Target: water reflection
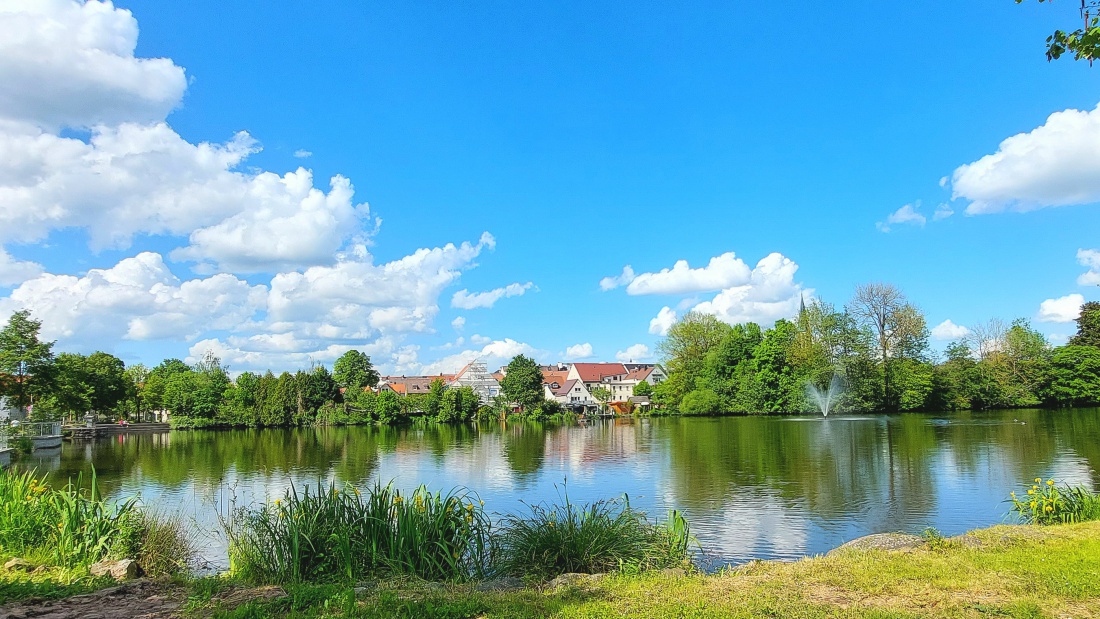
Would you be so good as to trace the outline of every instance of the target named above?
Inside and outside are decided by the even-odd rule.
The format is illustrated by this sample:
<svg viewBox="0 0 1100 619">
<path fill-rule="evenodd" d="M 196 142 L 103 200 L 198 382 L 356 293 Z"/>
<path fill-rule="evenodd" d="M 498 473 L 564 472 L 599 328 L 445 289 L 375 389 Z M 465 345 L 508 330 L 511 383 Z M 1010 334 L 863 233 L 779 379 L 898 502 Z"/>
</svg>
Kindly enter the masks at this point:
<svg viewBox="0 0 1100 619">
<path fill-rule="evenodd" d="M 582 426 L 544 426 L 536 423 L 416 428 L 314 428 L 287 430 L 200 431 L 118 437 L 91 443 L 68 443 L 59 452 L 39 454 L 32 464 L 51 472 L 55 484 L 94 465 L 103 490 L 114 497 L 140 494 L 147 505 L 184 514 L 205 532 L 217 529 L 216 512 L 233 501 L 270 501 L 291 485 L 322 482 L 366 484 L 393 482 L 404 489 L 424 483 L 434 490 L 463 485 L 480 494 L 490 508 L 502 511 L 521 509 L 523 504 L 557 499 L 566 487 L 571 500 L 586 501 L 627 493 L 632 503 L 659 517 L 675 506 L 686 513 L 703 545 L 722 563 L 757 558 L 786 558 L 825 551 L 853 537 L 881 531 L 919 531 L 930 525 L 949 535 L 1003 521 L 1008 509 L 1003 502 L 1009 491 L 1038 474 L 1094 486 L 1100 483 L 1100 409 L 816 418 L 619 419 Z M 211 537 L 206 551 L 216 559 L 225 551 Z"/>
</svg>

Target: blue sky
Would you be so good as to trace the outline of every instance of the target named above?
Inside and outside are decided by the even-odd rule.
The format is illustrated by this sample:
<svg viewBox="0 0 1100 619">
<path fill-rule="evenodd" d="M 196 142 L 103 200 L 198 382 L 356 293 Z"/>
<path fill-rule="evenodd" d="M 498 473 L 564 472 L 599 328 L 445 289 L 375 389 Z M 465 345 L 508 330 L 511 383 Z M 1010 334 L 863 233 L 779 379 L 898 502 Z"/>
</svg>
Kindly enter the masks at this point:
<svg viewBox="0 0 1100 619">
<path fill-rule="evenodd" d="M 1044 37 L 1079 21 L 1073 3 L 935 2 L 909 10 L 862 2 L 816 10 L 774 3 L 586 4 L 316 2 L 289 7 L 263 2 L 0 2 L 0 314 L 31 308 L 60 350 L 109 350 L 129 363 L 217 352 L 232 369 L 293 369 L 331 361 L 347 348 L 365 349 L 386 372 L 452 371 L 475 355 L 497 363 L 523 351 L 542 360 L 651 359 L 668 320 L 696 307 L 730 321 L 790 316 L 801 293 L 842 306 L 860 282 L 892 281 L 925 311 L 930 328 L 1027 317 L 1056 343 L 1072 332 L 1074 307 L 1100 297 L 1100 223 L 1100 67 L 1044 60 Z M 940 327 L 936 347 L 958 329 Z M 613 282 L 629 264 L 635 276 Z"/>
</svg>

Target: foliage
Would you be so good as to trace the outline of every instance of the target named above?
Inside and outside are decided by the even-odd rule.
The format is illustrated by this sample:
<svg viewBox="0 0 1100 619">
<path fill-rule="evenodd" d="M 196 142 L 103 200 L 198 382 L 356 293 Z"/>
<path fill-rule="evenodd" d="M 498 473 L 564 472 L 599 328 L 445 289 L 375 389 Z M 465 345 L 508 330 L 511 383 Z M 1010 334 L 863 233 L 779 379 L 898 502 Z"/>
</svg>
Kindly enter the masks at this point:
<svg viewBox="0 0 1100 619">
<path fill-rule="evenodd" d="M 374 368 L 368 355 L 356 350 L 349 350 L 337 359 L 333 367 L 333 377 L 340 386 L 350 390 L 360 390 L 364 387 L 374 387 L 378 384 L 380 377 L 378 372 Z"/>
<path fill-rule="evenodd" d="M 546 579 L 565 573 L 602 573 L 621 569 L 635 572 L 688 563 L 691 537 L 686 522 L 678 512 L 670 513 L 670 524 L 656 525 L 649 522 L 643 513 L 632 508 L 627 497 L 578 505 L 571 502 L 565 492 L 562 505 L 529 505 L 530 514 L 509 514 L 502 519 L 499 546 L 499 571 L 514 576 L 534 576 Z"/>
<path fill-rule="evenodd" d="M 1100 496 L 1083 487 L 1070 487 L 1058 488 L 1052 478 L 1045 482 L 1040 478 L 1036 478 L 1033 485 L 1026 491 L 1026 495 L 1017 496 L 1015 492 L 1011 492 L 1012 511 L 1016 512 L 1025 523 L 1046 525 L 1081 522 L 1092 520 L 1100 520 Z"/>
<path fill-rule="evenodd" d="M 234 510 L 223 522 L 229 541 L 231 569 L 234 574 L 249 581 L 278 584 L 317 580 L 342 580 L 350 582 L 385 575 L 407 574 L 430 580 L 460 579 L 481 575 L 489 554 L 489 520 L 476 497 L 460 489 L 446 494 L 429 492 L 422 486 L 406 496 L 389 485 L 378 485 L 364 493 L 353 486 L 319 485 L 312 490 L 308 485 L 301 494 L 293 487 L 271 505 Z"/>
<path fill-rule="evenodd" d="M 1055 350 L 1050 361 L 1049 377 L 1042 390 L 1046 400 L 1052 403 L 1064 406 L 1100 404 L 1100 348 L 1089 346 L 1074 346 L 1070 345 Z"/>
<path fill-rule="evenodd" d="M 517 355 L 508 363 L 504 378 L 500 382 L 502 394 L 509 400 L 515 403 L 525 412 L 540 414 L 545 399 L 542 384 L 542 372 L 534 360 L 523 355 Z"/>
<path fill-rule="evenodd" d="M 30 404 L 33 396 L 47 392 L 52 380 L 53 357 L 52 350 L 53 342 L 43 342 L 38 339 L 42 323 L 31 318 L 28 310 L 14 312 L 0 333 L 0 396 L 8 396 L 17 407 L 24 409 Z"/>
<path fill-rule="evenodd" d="M 1077 333 L 1069 340 L 1068 344 L 1074 346 L 1090 346 L 1100 348 L 1100 302 L 1092 301 L 1083 304 L 1080 309 L 1080 314 L 1076 320 L 1077 326 Z"/>
<path fill-rule="evenodd" d="M 1058 59 L 1064 54 L 1068 52 L 1073 54 L 1075 60 L 1088 60 L 1090 64 L 1100 56 L 1100 3 L 1093 0 L 1082 0 L 1080 10 L 1083 21 L 1083 26 L 1069 32 L 1058 29 L 1046 39 L 1047 47 L 1046 56 L 1048 61 Z M 1016 0 L 1017 5 L 1024 0 Z M 1041 3 L 1048 0 L 1037 0 Z"/>
<path fill-rule="evenodd" d="M 722 412 L 722 407 L 721 398 L 713 390 L 705 389 L 697 389 L 685 395 L 680 405 L 679 409 L 682 414 L 689 415 L 695 415 L 714 414 Z"/>
<path fill-rule="evenodd" d="M 633 387 L 632 392 L 633 396 L 651 396 L 653 393 L 653 386 L 647 382 L 643 381 L 638 383 Z"/>
</svg>

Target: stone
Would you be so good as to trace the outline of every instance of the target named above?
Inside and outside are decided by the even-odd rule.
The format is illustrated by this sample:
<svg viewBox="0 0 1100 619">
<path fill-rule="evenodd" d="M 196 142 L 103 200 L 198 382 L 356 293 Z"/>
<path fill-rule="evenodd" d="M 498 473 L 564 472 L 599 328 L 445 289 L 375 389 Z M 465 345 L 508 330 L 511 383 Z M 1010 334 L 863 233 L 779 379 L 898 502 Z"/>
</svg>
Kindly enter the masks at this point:
<svg viewBox="0 0 1100 619">
<path fill-rule="evenodd" d="M 874 534 L 858 538 L 845 543 L 829 552 L 827 556 L 841 551 L 852 550 L 892 550 L 890 551 L 913 549 L 924 545 L 925 539 L 916 535 L 900 533 L 883 533 Z"/>
<path fill-rule="evenodd" d="M 564 573 L 551 580 L 547 585 L 548 588 L 553 589 L 570 586 L 577 587 L 587 584 L 593 584 L 605 578 L 607 574 Z"/>
<path fill-rule="evenodd" d="M 965 534 L 947 539 L 948 541 L 957 543 L 963 547 L 973 549 L 984 547 L 984 543 L 977 537 L 969 534 Z"/>
<path fill-rule="evenodd" d="M 522 590 L 526 587 L 521 579 L 513 577 L 503 577 L 495 579 L 480 582 L 475 586 L 475 590 L 479 592 L 510 592 Z"/>
<path fill-rule="evenodd" d="M 10 571 L 27 571 L 31 570 L 33 566 L 28 562 L 20 558 L 13 558 L 5 563 L 3 566 L 4 569 Z"/>
<path fill-rule="evenodd" d="M 93 564 L 89 568 L 90 573 L 94 576 L 100 577 L 109 575 L 117 581 L 131 580 L 139 576 L 141 572 L 140 566 L 133 559 L 123 559 L 115 561 L 103 561 Z"/>
</svg>

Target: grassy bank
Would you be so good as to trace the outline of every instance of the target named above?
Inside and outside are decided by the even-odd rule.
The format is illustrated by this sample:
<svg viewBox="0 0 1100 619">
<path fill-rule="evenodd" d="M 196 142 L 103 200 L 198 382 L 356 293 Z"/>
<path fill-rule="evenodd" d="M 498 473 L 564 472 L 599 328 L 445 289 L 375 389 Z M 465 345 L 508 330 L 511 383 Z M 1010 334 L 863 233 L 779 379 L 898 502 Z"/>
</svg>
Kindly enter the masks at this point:
<svg viewBox="0 0 1100 619">
<path fill-rule="evenodd" d="M 227 581 L 194 584 L 188 611 L 189 616 L 310 618 L 317 617 L 577 617 L 878 617 L 1100 617 L 1100 522 L 1052 526 L 999 526 L 974 532 L 965 542 L 934 540 L 922 547 L 904 551 L 852 550 L 794 562 L 757 562 L 714 575 L 684 574 L 677 571 L 611 575 L 597 581 L 555 588 L 531 588 L 508 592 L 481 592 L 474 584 L 442 586 L 413 581 L 385 581 L 355 590 L 351 585 L 287 585 L 284 597 L 247 602 L 231 609 L 223 602 L 234 585 Z"/>
</svg>

